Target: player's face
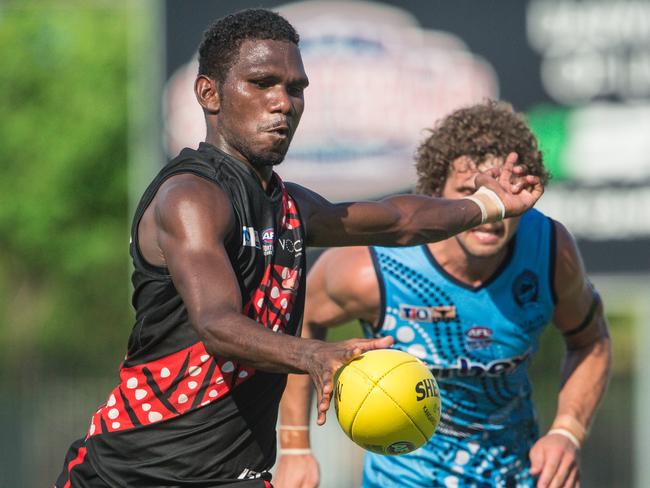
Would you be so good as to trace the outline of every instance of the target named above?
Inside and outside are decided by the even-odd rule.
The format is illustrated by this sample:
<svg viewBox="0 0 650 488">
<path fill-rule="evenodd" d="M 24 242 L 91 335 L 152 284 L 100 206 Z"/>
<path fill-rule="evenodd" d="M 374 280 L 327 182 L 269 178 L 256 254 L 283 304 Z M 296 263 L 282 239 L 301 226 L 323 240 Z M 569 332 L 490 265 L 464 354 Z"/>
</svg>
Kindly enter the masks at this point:
<svg viewBox="0 0 650 488">
<path fill-rule="evenodd" d="M 308 84 L 299 49 L 296 45 L 290 42 L 267 40 L 250 40 L 242 43 L 238 59 L 230 70 L 221 87 L 217 130 L 232 153 L 243 158 L 255 166 L 266 166 L 278 164 L 283 160 L 299 122 L 304 108 L 303 92 Z"/>
<path fill-rule="evenodd" d="M 476 258 L 489 258 L 501 252 L 514 235 L 518 226 L 520 217 L 506 219 L 500 222 L 484 224 L 459 234 L 454 237 L 467 254 Z M 461 198 L 474 193 L 473 178 L 478 171 L 484 171 L 492 167 L 501 165 L 504 161 L 499 158 L 488 157 L 477 167 L 475 163 L 466 157 L 460 157 L 453 162 L 442 193 L 444 198 Z"/>
</svg>

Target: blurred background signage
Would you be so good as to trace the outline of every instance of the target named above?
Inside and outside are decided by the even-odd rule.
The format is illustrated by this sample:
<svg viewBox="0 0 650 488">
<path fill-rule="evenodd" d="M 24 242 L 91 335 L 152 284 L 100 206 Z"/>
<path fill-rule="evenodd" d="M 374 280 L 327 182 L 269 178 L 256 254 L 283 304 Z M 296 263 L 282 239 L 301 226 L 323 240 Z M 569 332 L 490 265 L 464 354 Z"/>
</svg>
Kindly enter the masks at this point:
<svg viewBox="0 0 650 488">
<path fill-rule="evenodd" d="M 526 113 L 554 177 L 538 208 L 566 224 L 578 239 L 590 272 L 637 272 L 650 270 L 650 61 L 650 1 L 506 1 L 497 9 L 490 3 L 466 1 L 453 2 L 335 2 L 309 1 L 292 3 L 262 2 L 264 6 L 277 9 L 295 25 L 301 36 L 301 51 L 311 84 L 306 93 L 306 110 L 285 162 L 278 170 L 284 179 L 299 182 L 336 201 L 379 197 L 414 187 L 413 152 L 437 120 L 455 109 L 492 96 L 512 102 L 517 110 Z M 171 158 L 184 146 L 195 146 L 204 136 L 203 116 L 191 90 L 197 68 L 194 51 L 209 20 L 230 12 L 231 6 L 207 1 L 192 1 L 192 8 L 183 8 L 183 2 L 167 1 L 167 83 L 165 91 L 165 146 Z"/>
</svg>

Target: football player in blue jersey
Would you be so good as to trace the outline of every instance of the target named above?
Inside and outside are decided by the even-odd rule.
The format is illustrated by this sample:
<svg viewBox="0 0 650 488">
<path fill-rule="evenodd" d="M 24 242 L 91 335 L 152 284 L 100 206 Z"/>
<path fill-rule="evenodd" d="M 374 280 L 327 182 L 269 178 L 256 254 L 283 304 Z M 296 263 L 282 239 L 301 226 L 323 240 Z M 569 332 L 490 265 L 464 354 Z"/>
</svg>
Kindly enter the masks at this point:
<svg viewBox="0 0 650 488">
<path fill-rule="evenodd" d="M 440 242 L 407 248 L 363 247 L 332 249 L 322 255 L 309 275 L 303 336 L 322 338 L 327 328 L 360 318 L 368 337 L 393 336 L 396 347 L 423 359 L 437 377 L 442 401 L 442 418 L 436 434 L 422 449 L 400 457 L 366 453 L 362 487 L 373 488 L 438 486 L 451 487 L 513 487 L 518 486 L 579 487 L 579 452 L 607 384 L 611 358 L 609 332 L 599 296 L 587 277 L 579 251 L 567 228 L 532 208 L 522 216 L 485 224 Z M 439 123 L 417 152 L 418 193 L 456 199 L 473 194 L 473 176 L 500 167 L 510 152 L 516 152 L 531 174 L 548 179 L 537 144 L 523 117 L 506 104 L 492 101 L 456 111 Z M 280 434 L 281 452 L 275 483 L 276 488 L 307 488 L 317 486 L 319 479 L 318 463 L 310 452 L 308 424 L 311 389 L 308 377 L 291 376 L 282 404 Z M 539 436 L 531 395 L 531 386 L 527 371 L 530 359 L 538 347 L 538 338 L 549 321 L 553 323 L 566 342 L 566 356 L 561 371 L 561 387 L 557 402 L 557 413 L 549 431 Z"/>
</svg>

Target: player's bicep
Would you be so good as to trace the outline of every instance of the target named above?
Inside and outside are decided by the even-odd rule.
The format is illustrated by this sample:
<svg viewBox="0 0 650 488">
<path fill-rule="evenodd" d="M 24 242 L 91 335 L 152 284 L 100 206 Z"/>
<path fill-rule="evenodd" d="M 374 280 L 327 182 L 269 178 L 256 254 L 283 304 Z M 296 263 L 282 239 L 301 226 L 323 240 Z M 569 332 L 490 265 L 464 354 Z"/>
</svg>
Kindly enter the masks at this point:
<svg viewBox="0 0 650 488">
<path fill-rule="evenodd" d="M 237 280 L 226 251 L 224 243 L 228 232 L 232 231 L 234 219 L 232 208 L 226 194 L 213 184 L 189 175 L 184 175 L 163 188 L 156 207 L 157 238 L 175 286 L 187 307 L 193 325 L 200 326 L 210 315 L 241 311 L 241 297 Z"/>
<path fill-rule="evenodd" d="M 318 247 L 362 246 L 361 245 L 395 242 L 394 235 L 403 223 L 404 213 L 388 199 L 380 202 L 351 202 L 333 203 L 312 191 L 295 184 L 286 184 L 290 192 L 297 200 L 302 216 L 306 223 L 308 245 Z"/>
<path fill-rule="evenodd" d="M 563 335 L 568 348 L 573 349 L 584 347 L 593 343 L 608 335 L 607 326 L 603 313 L 603 306 L 600 296 L 587 277 L 582 259 L 574 239 L 564 226 L 555 221 L 557 240 L 557 254 L 554 284 L 557 296 L 557 302 L 553 318 L 554 323 Z"/>
</svg>

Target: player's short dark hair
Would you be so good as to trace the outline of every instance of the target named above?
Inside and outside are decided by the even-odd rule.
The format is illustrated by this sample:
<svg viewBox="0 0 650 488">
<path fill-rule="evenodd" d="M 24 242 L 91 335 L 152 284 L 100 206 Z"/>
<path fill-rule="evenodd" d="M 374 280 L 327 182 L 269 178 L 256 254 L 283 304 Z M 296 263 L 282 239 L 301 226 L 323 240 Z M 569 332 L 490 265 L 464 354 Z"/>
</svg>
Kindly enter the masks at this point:
<svg viewBox="0 0 650 488">
<path fill-rule="evenodd" d="M 199 74 L 207 76 L 220 82 L 224 81 L 231 67 L 236 63 L 241 45 L 245 40 L 275 40 L 291 42 L 297 45 L 299 41 L 299 35 L 290 23 L 277 13 L 264 9 L 247 9 L 226 16 L 217 20 L 204 32 L 203 39 L 199 47 Z"/>
<path fill-rule="evenodd" d="M 492 100 L 486 102 L 457 110 L 437 123 L 428 138 L 423 141 L 416 152 L 416 167 L 418 178 L 416 189 L 418 193 L 437 196 L 441 195 L 453 161 L 462 156 L 468 156 L 477 165 L 484 161 L 488 155 L 504 158 L 511 152 L 518 153 L 518 164 L 524 164 L 531 175 L 539 176 L 545 185 L 550 176 L 544 167 L 541 152 L 538 147 L 536 138 L 529 128 L 523 115 L 514 111 L 510 104 Z"/>
</svg>

